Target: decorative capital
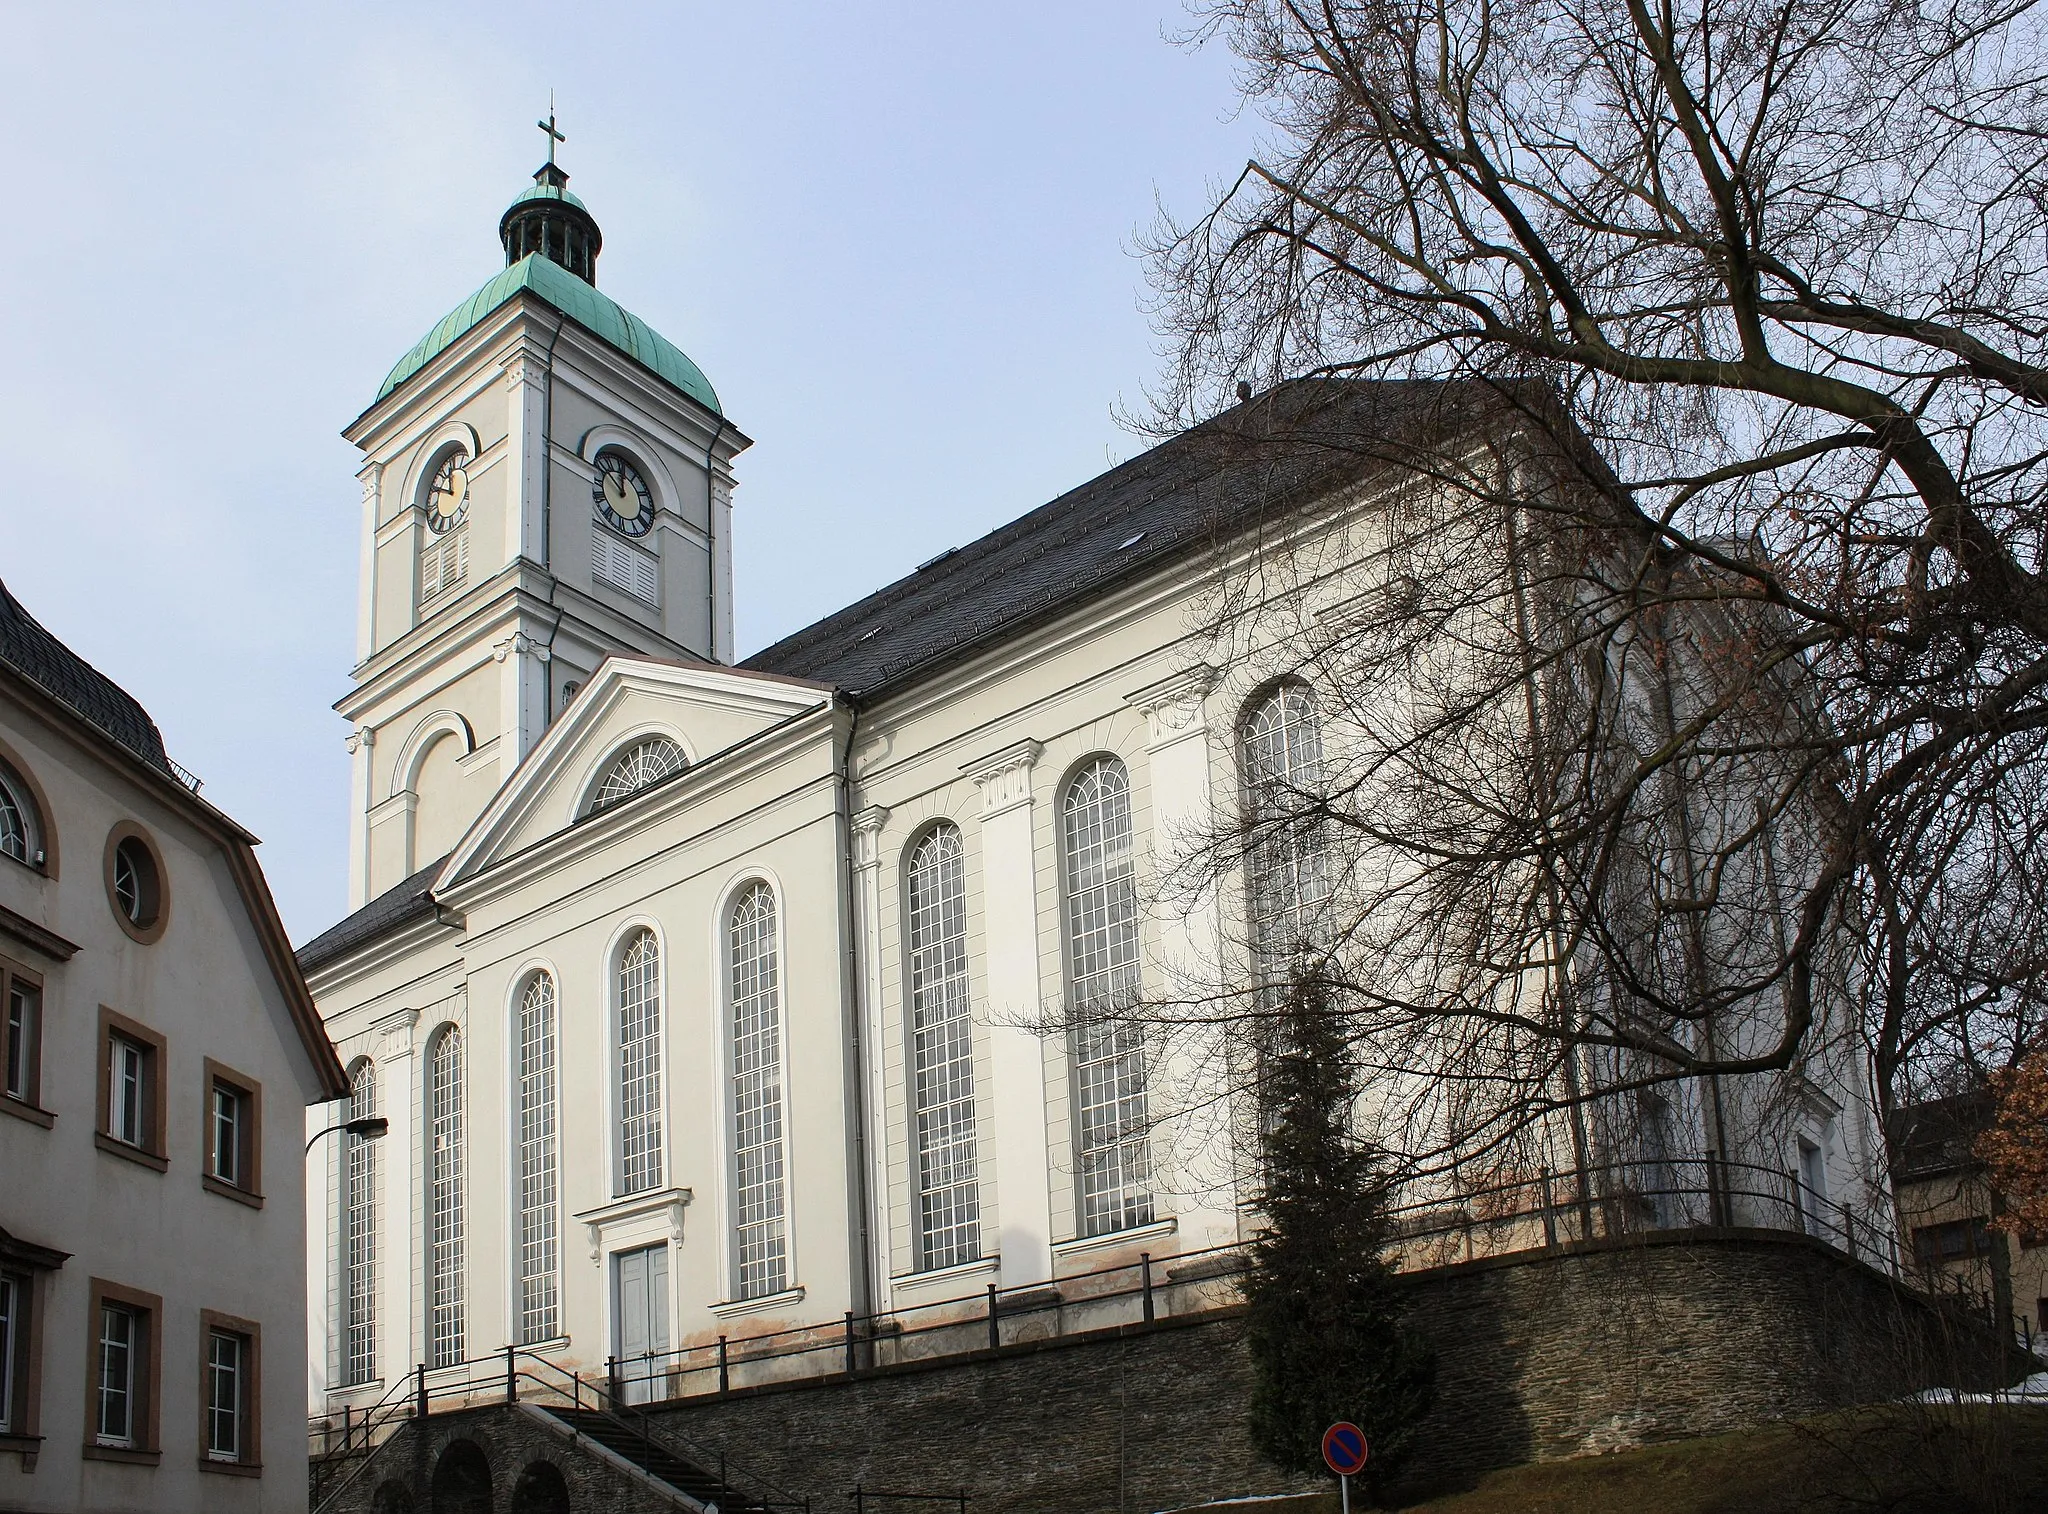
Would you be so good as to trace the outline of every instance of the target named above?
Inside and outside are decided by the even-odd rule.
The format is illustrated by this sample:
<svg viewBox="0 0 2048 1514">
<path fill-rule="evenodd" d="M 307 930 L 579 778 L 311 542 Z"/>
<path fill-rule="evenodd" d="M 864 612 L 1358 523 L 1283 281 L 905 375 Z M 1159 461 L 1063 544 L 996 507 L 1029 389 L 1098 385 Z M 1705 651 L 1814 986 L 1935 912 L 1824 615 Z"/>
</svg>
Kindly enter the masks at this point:
<svg viewBox="0 0 2048 1514">
<path fill-rule="evenodd" d="M 491 649 L 494 661 L 503 662 L 509 657 L 532 656 L 544 664 L 551 661 L 551 650 L 523 632 L 514 632 L 512 635 L 493 643 Z"/>
<path fill-rule="evenodd" d="M 979 764 L 964 768 L 981 789 L 983 818 L 987 818 L 1019 804 L 1029 803 L 1031 798 L 1031 771 L 1043 750 L 1042 744 L 1029 738 L 993 755 Z"/>
<path fill-rule="evenodd" d="M 361 482 L 364 504 L 374 505 L 380 494 L 381 480 L 384 464 L 375 460 L 366 463 L 357 473 Z"/>
<path fill-rule="evenodd" d="M 514 355 L 504 368 L 504 380 L 507 391 L 515 391 L 523 387 L 541 388 L 544 378 L 543 366 L 535 354 L 522 351 Z"/>
<path fill-rule="evenodd" d="M 373 748 L 375 743 L 375 730 L 366 724 L 353 729 L 345 739 L 345 748 L 352 756 L 359 751 Z"/>
<path fill-rule="evenodd" d="M 386 1063 L 403 1059 L 412 1054 L 414 1030 L 420 1017 L 420 1011 L 413 1008 L 402 1008 L 373 1022 L 370 1028 L 372 1035 L 377 1038 L 376 1062 Z"/>
<path fill-rule="evenodd" d="M 890 812 L 885 806 L 871 806 L 856 813 L 851 820 L 853 833 L 857 867 L 864 869 L 878 866 L 880 858 L 880 834 Z"/>
<path fill-rule="evenodd" d="M 1148 746 L 1155 748 L 1206 729 L 1204 701 L 1218 681 L 1218 670 L 1205 664 L 1184 670 L 1124 696 L 1125 702 L 1145 715 L 1148 723 Z"/>
</svg>

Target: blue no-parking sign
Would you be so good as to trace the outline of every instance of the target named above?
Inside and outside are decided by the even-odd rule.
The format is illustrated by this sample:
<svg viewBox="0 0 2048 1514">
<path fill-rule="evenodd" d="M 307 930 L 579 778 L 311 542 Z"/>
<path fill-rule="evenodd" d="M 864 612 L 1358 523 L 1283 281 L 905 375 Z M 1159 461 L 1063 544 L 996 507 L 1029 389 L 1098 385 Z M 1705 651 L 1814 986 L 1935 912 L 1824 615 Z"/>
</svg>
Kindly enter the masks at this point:
<svg viewBox="0 0 2048 1514">
<path fill-rule="evenodd" d="M 1369 1456 L 1369 1447 L 1364 1433 L 1355 1425 L 1348 1422 L 1338 1422 L 1325 1431 L 1322 1441 L 1322 1453 L 1327 1466 L 1341 1477 L 1356 1475 L 1366 1466 Z"/>
</svg>

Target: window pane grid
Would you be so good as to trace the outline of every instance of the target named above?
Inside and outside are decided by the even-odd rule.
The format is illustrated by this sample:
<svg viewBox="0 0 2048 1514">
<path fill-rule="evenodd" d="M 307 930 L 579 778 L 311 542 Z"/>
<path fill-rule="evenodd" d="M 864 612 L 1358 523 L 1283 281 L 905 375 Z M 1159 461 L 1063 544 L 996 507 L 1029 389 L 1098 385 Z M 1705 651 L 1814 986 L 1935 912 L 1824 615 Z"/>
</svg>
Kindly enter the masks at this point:
<svg viewBox="0 0 2048 1514">
<path fill-rule="evenodd" d="M 1249 863 L 1253 942 L 1261 978 L 1270 983 L 1284 975 L 1288 964 L 1312 938 L 1314 916 L 1330 892 L 1325 830 L 1309 810 L 1323 774 L 1323 752 L 1313 702 L 1307 690 L 1288 684 L 1267 695 L 1244 723 L 1242 758 L 1247 817 L 1252 829 Z"/>
<path fill-rule="evenodd" d="M 775 898 L 766 884 L 754 884 L 734 907 L 729 932 L 732 1003 L 732 1082 L 736 1209 L 735 1260 L 738 1298 L 758 1297 L 783 1290 L 787 1276 L 778 973 Z"/>
<path fill-rule="evenodd" d="M 144 1052 L 139 1045 L 115 1036 L 111 1041 L 109 1106 L 111 1135 L 126 1144 L 141 1146 L 143 1141 Z"/>
<path fill-rule="evenodd" d="M 213 1088 L 212 1149 L 213 1175 L 225 1183 L 240 1184 L 241 1097 L 232 1090 L 217 1084 Z"/>
<path fill-rule="evenodd" d="M 620 1008 L 619 1133 L 620 1193 L 629 1195 L 661 1186 L 663 1161 L 661 1141 L 661 1018 L 658 947 L 652 932 L 643 930 L 635 935 L 620 958 L 619 979 Z"/>
<path fill-rule="evenodd" d="M 101 1306 L 96 1437 L 100 1444 L 124 1447 L 133 1445 L 133 1408 L 137 1318 L 130 1310 L 112 1305 Z"/>
<path fill-rule="evenodd" d="M 1067 948 L 1071 1001 L 1077 1024 L 1073 1047 L 1077 1136 L 1076 1148 L 1083 1234 L 1094 1235 L 1152 1221 L 1149 1160 L 1145 1055 L 1139 1029 L 1121 1017 L 1139 994 L 1139 918 L 1135 879 L 1128 775 L 1122 763 L 1106 756 L 1089 765 L 1070 783 L 1062 809 Z"/>
<path fill-rule="evenodd" d="M 430 1319 L 431 1361 L 435 1367 L 454 1365 L 464 1359 L 464 1254 L 465 1232 L 463 1146 L 462 1043 L 460 1030 L 449 1028 L 434 1043 L 430 1068 Z"/>
<path fill-rule="evenodd" d="M 39 995 L 34 987 L 18 980 L 8 982 L 5 1054 L 5 1092 L 9 1096 L 26 1101 L 31 1100 L 36 1091 L 31 1085 L 31 1079 Z"/>
<path fill-rule="evenodd" d="M 0 780 L 0 854 L 25 863 L 30 861 L 29 837 L 22 807 L 17 801 L 4 780 Z"/>
<path fill-rule="evenodd" d="M 677 742 L 665 737 L 651 737 L 632 746 L 613 761 L 600 782 L 591 802 L 593 812 L 623 799 L 681 770 L 687 764 L 684 754 Z"/>
<path fill-rule="evenodd" d="M 16 1336 L 22 1327 L 22 1309 L 25 1287 L 12 1276 L 0 1276 L 0 1434 L 10 1433 L 13 1425 Z"/>
<path fill-rule="evenodd" d="M 373 1381 L 376 1375 L 376 1149 L 372 1140 L 344 1133 L 343 1256 L 343 1312 L 342 1377 L 347 1385 Z M 349 1119 L 366 1119 L 376 1114 L 376 1086 L 374 1065 L 363 1063 L 352 1081 Z"/>
<path fill-rule="evenodd" d="M 944 825 L 927 836 L 913 854 L 907 882 L 914 1086 L 920 1209 L 921 1266 L 935 1269 L 979 1258 L 980 1222 L 976 1154 L 973 1047 L 967 960 L 964 858 L 959 831 Z"/>
<path fill-rule="evenodd" d="M 550 975 L 536 974 L 522 997 L 520 1023 L 519 1142 L 520 1198 L 520 1328 L 522 1344 L 548 1340 L 559 1335 L 557 1182 L 555 986 Z"/>
<path fill-rule="evenodd" d="M 237 1461 L 241 1456 L 243 1341 L 238 1335 L 216 1331 L 209 1335 L 207 1425 L 209 1458 Z"/>
</svg>

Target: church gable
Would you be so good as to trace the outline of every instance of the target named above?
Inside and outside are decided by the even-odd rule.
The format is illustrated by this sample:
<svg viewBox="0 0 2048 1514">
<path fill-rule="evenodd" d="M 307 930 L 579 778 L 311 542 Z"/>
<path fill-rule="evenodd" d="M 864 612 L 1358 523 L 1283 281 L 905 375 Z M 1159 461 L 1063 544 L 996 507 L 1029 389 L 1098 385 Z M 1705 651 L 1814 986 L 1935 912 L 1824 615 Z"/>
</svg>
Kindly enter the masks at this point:
<svg viewBox="0 0 2048 1514">
<path fill-rule="evenodd" d="M 704 762 L 830 700 L 830 690 L 820 685 L 713 667 L 614 657 L 608 660 L 482 814 L 444 864 L 435 885 L 437 891 L 564 830 L 585 817 Z"/>
</svg>

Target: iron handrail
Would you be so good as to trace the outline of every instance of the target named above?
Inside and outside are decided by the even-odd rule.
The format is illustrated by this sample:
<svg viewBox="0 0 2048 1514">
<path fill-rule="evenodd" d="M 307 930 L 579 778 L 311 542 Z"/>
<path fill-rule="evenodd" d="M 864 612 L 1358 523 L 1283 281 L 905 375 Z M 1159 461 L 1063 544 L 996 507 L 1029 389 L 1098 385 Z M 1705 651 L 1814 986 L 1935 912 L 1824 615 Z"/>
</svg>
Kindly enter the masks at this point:
<svg viewBox="0 0 2048 1514">
<path fill-rule="evenodd" d="M 626 1397 L 632 1385 L 660 1385 L 652 1397 L 662 1401 L 708 1396 L 708 1390 L 680 1392 L 683 1379 L 717 1373 L 717 1393 L 729 1392 L 731 1371 L 830 1352 L 838 1361 L 815 1376 L 854 1375 L 876 1345 L 986 1324 L 989 1347 L 1002 1345 L 1002 1322 L 1049 1312 L 1141 1298 L 1143 1320 L 1154 1320 L 1158 1293 L 1232 1279 L 1248 1265 L 1242 1244 L 1232 1242 L 1155 1258 L 1151 1254 L 1077 1273 L 859 1314 L 848 1310 L 837 1325 L 823 1322 L 684 1346 L 628 1359 L 608 1358 L 603 1376 L 586 1376 L 525 1348 L 513 1348 L 434 1371 L 422 1367 L 363 1415 L 365 1443 L 400 1410 L 428 1412 L 436 1398 L 473 1398 L 495 1382 L 514 1395 L 521 1376 L 560 1394 L 564 1377 L 579 1408 L 584 1394 L 610 1414 L 646 1412 Z M 1404 1203 L 1388 1209 L 1397 1261 L 1410 1260 L 1431 1241 L 1495 1231 L 1541 1226 L 1541 1245 L 1515 1244 L 1486 1255 L 1505 1255 L 1609 1236 L 1733 1226 L 1739 1222 L 1808 1235 L 1894 1272 L 1898 1271 L 1897 1235 L 1887 1223 L 1812 1191 L 1796 1173 L 1713 1157 L 1619 1163 L 1561 1174 L 1549 1173 Z M 504 1361 L 508 1352 L 556 1375 L 553 1385 Z M 663 1430 L 700 1465 L 715 1455 Z M 1088 1285 L 1119 1275 L 1133 1280 L 1124 1287 L 1092 1288 Z M 1190 1278 L 1185 1269 L 1207 1259 L 1219 1264 Z M 489 1379 L 477 1379 L 468 1368 L 489 1366 Z"/>
</svg>

